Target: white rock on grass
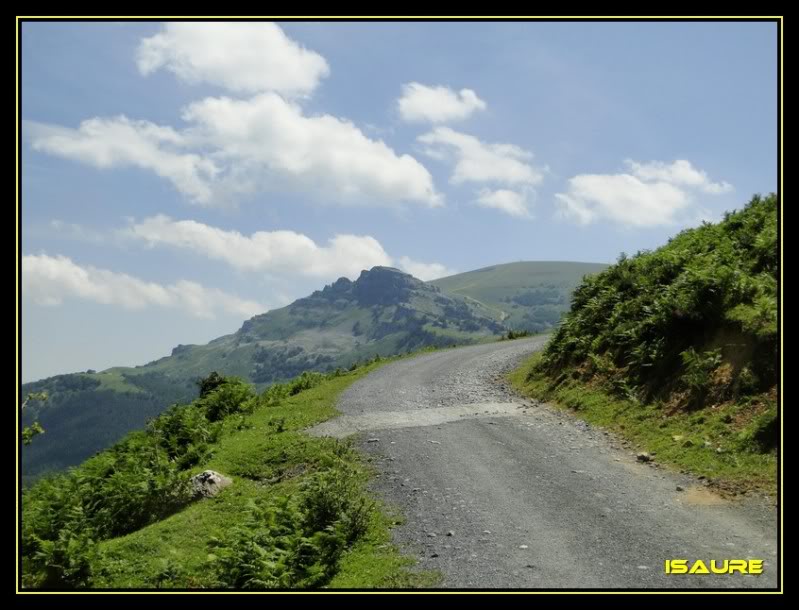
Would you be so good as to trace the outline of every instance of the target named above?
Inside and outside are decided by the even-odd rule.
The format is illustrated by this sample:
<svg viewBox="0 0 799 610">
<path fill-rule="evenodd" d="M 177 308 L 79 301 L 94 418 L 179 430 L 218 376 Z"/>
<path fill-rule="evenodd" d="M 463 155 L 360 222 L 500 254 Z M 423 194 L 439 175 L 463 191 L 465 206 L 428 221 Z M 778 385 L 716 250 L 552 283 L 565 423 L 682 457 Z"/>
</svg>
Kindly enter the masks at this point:
<svg viewBox="0 0 799 610">
<path fill-rule="evenodd" d="M 207 470 L 191 478 L 191 486 L 193 494 L 195 498 L 201 498 L 214 497 L 224 488 L 232 484 L 233 480 L 213 470 Z"/>
</svg>

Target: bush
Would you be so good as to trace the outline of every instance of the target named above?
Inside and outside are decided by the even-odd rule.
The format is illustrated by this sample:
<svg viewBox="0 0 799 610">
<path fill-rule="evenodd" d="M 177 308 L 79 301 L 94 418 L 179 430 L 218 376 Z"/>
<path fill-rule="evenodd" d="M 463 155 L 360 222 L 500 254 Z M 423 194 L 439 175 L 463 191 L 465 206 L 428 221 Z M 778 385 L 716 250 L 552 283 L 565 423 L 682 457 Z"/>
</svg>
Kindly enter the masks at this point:
<svg viewBox="0 0 799 610">
<path fill-rule="evenodd" d="M 502 336 L 501 340 L 513 340 L 530 336 L 532 334 L 526 330 L 518 331 L 510 329 L 506 334 Z"/>
<path fill-rule="evenodd" d="M 680 353 L 684 371 L 680 379 L 684 387 L 689 390 L 693 404 L 701 404 L 709 392 L 713 373 L 722 364 L 721 349 L 719 348 L 699 354 L 692 347 Z"/>
<path fill-rule="evenodd" d="M 234 413 L 250 413 L 256 407 L 255 396 L 251 385 L 238 378 L 230 377 L 197 401 L 197 405 L 204 410 L 206 419 L 211 422 L 218 421 Z"/>
<path fill-rule="evenodd" d="M 306 371 L 296 379 L 289 383 L 289 395 L 293 396 L 305 390 L 318 386 L 326 378 L 323 374 L 315 372 L 310 372 Z"/>
<path fill-rule="evenodd" d="M 220 386 L 225 382 L 225 377 L 221 376 L 215 371 L 214 371 L 204 378 L 202 378 L 196 382 L 199 389 L 199 397 L 202 398 Z"/>
<path fill-rule="evenodd" d="M 194 405 L 176 405 L 171 408 L 148 424 L 147 431 L 155 440 L 159 447 L 165 450 L 169 459 L 176 461 L 179 469 L 186 469 L 199 463 L 210 456 L 210 445 L 218 439 L 221 429 L 219 425 L 209 421 L 204 410 Z"/>
<path fill-rule="evenodd" d="M 239 589 L 316 588 L 328 583 L 336 572 L 339 560 L 344 551 L 364 535 L 368 528 L 372 503 L 362 496 L 355 473 L 339 468 L 311 475 L 294 497 L 280 496 L 261 506 L 253 505 L 247 526 L 234 529 L 225 539 L 212 541 L 210 565 L 215 572 L 219 586 Z"/>
<path fill-rule="evenodd" d="M 176 405 L 149 423 L 145 431 L 132 433 L 124 440 L 67 473 L 42 480 L 23 493 L 23 568 L 25 586 L 76 588 L 91 584 L 90 555 L 96 541 L 132 532 L 164 517 L 185 505 L 190 499 L 188 469 L 206 460 L 221 431 L 221 422 L 225 416 L 249 411 L 253 402 L 252 389 L 241 381 L 216 378 L 213 390 L 207 385 L 205 395 L 190 405 Z"/>
<path fill-rule="evenodd" d="M 192 500 L 189 488 L 190 471 L 207 460 L 224 431 L 248 426 L 244 417 L 258 405 L 275 405 L 287 397 L 319 385 L 326 377 L 318 373 L 307 373 L 286 384 L 275 384 L 257 398 L 250 385 L 239 379 L 210 374 L 201 385 L 202 396 L 189 405 L 176 405 L 149 422 L 145 430 L 130 434 L 124 440 L 64 474 L 42 479 L 23 492 L 22 547 L 24 588 L 84 588 L 92 585 L 91 565 L 98 541 L 126 534 L 162 519 Z M 291 504 L 278 503 L 256 513 L 264 530 L 239 532 L 218 561 L 226 582 L 233 586 L 267 587 L 288 585 L 315 586 L 329 578 L 344 547 L 364 532 L 368 506 L 359 496 L 351 475 L 340 474 L 332 479 L 314 479 Z M 163 586 L 180 577 L 171 563 L 162 572 L 156 582 Z M 278 432 L 285 428 L 285 419 L 274 422 Z M 273 538 L 280 539 L 275 548 Z"/>
<path fill-rule="evenodd" d="M 644 401 L 699 408 L 713 401 L 743 400 L 774 387 L 778 381 L 777 355 L 777 198 L 754 196 L 744 209 L 728 214 L 720 224 L 708 224 L 681 232 L 660 249 L 620 257 L 617 263 L 599 274 L 588 277 L 573 292 L 571 308 L 549 342 L 537 370 L 556 380 L 566 371 L 579 370 L 582 379 L 618 377 L 616 395 L 637 395 Z"/>
<path fill-rule="evenodd" d="M 347 543 L 352 543 L 366 533 L 372 503 L 360 495 L 360 486 L 356 474 L 348 470 L 334 469 L 313 476 L 304 484 L 301 507 L 302 525 L 306 534 L 328 529 L 335 524 L 339 527 Z"/>
<path fill-rule="evenodd" d="M 78 528 L 63 528 L 55 540 L 39 540 L 32 562 L 38 568 L 32 572 L 37 576 L 31 579 L 29 573 L 23 576 L 23 588 L 60 588 L 81 589 L 90 587 L 92 583 L 91 563 L 96 556 L 97 548 L 89 530 Z"/>
<path fill-rule="evenodd" d="M 91 562 L 96 552 L 95 536 L 77 496 L 76 482 L 62 478 L 42 480 L 35 489 L 24 494 L 23 505 L 29 508 L 22 523 L 22 588 L 49 588 L 64 587 L 72 589 L 91 586 Z"/>
</svg>

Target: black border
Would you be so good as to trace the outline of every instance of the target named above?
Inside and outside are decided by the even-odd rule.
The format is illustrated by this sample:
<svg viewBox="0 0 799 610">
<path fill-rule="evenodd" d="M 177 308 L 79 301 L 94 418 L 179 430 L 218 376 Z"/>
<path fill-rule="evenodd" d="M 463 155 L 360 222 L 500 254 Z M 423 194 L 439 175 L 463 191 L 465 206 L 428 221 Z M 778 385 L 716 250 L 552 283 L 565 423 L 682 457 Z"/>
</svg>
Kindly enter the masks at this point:
<svg viewBox="0 0 799 610">
<path fill-rule="evenodd" d="M 17 404 L 20 396 L 22 368 L 22 294 L 21 290 L 22 264 L 22 112 L 22 24 L 37 22 L 185 22 L 226 21 L 230 22 L 269 21 L 280 23 L 305 22 L 370 22 L 393 23 L 418 22 L 613 22 L 617 23 L 670 22 L 732 22 L 741 23 L 768 22 L 777 24 L 777 205 L 777 242 L 780 259 L 777 277 L 777 324 L 780 334 L 776 357 L 779 374 L 777 397 L 779 407 L 778 422 L 780 446 L 777 452 L 777 587 L 764 589 L 734 588 L 713 589 L 704 588 L 644 589 L 639 588 L 587 589 L 478 589 L 333 589 L 311 590 L 280 589 L 251 592 L 225 589 L 169 589 L 168 592 L 156 589 L 102 589 L 76 590 L 74 599 L 84 602 L 97 595 L 117 593 L 144 593 L 157 595 L 198 594 L 204 593 L 261 595 L 267 593 L 331 594 L 360 592 L 367 593 L 423 594 L 428 593 L 468 594 L 525 593 L 531 594 L 563 593 L 567 594 L 608 593 L 686 594 L 697 593 L 731 594 L 738 593 L 759 594 L 782 593 L 782 457 L 783 441 L 782 414 L 782 227 L 782 39 L 783 17 L 582 17 L 393 17 L 206 17 L 172 18 L 132 17 L 37 17 L 32 15 L 17 18 L 17 149 L 17 185 L 16 190 L 17 212 Z M 21 477 L 22 449 L 21 436 L 22 422 L 21 413 L 17 409 L 17 551 L 21 545 L 22 517 L 22 482 Z M 24 595 L 55 593 L 74 593 L 70 590 L 22 589 L 22 555 L 17 552 L 17 593 Z"/>
</svg>

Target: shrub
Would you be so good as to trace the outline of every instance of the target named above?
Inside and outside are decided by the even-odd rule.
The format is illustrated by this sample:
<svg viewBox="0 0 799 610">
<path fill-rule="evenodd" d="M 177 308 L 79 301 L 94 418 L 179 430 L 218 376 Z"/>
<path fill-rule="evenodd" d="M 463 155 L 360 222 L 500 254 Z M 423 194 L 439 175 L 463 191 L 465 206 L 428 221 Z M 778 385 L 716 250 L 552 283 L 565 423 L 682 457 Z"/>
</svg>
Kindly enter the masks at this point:
<svg viewBox="0 0 799 610">
<path fill-rule="evenodd" d="M 81 589 L 90 587 L 92 583 L 92 574 L 91 565 L 98 551 L 90 530 L 77 527 L 64 527 L 54 540 L 38 540 L 35 553 L 28 566 L 35 568 L 23 574 L 23 588 L 60 588 Z"/>
<path fill-rule="evenodd" d="M 207 460 L 224 431 L 248 426 L 245 417 L 258 403 L 269 406 L 320 384 L 326 377 L 319 373 L 306 373 L 291 382 L 273 385 L 256 398 L 250 385 L 239 379 L 210 375 L 201 386 L 202 396 L 189 405 L 176 405 L 149 422 L 145 430 L 136 432 L 67 473 L 43 479 L 24 491 L 22 529 L 23 587 L 78 588 L 92 586 L 91 566 L 98 541 L 129 533 L 165 517 L 184 506 L 191 498 L 189 487 L 190 470 Z M 331 478 L 314 478 L 292 502 L 281 501 L 255 511 L 256 531 L 241 530 L 221 546 L 217 566 L 222 582 L 235 587 L 316 586 L 329 579 L 344 548 L 364 532 L 369 504 L 359 496 L 353 474 L 341 472 Z M 168 562 L 155 580 L 157 586 L 171 585 L 181 577 L 174 564 Z M 285 418 L 277 418 L 273 426 L 277 433 L 285 429 Z M 347 445 L 339 444 L 332 453 L 340 458 Z"/>
<path fill-rule="evenodd" d="M 681 232 L 660 249 L 620 257 L 617 263 L 600 273 L 586 278 L 573 292 L 571 308 L 549 341 L 537 370 L 556 381 L 576 368 L 583 379 L 623 377 L 626 386 L 616 382 L 619 395 L 639 395 L 642 400 L 680 406 L 687 400 L 692 409 L 733 399 L 740 401 L 774 387 L 778 381 L 777 352 L 777 197 L 754 197 L 742 210 L 727 214 L 720 224 L 708 224 Z"/>
<path fill-rule="evenodd" d="M 220 425 L 209 421 L 203 409 L 198 408 L 194 405 L 176 405 L 171 408 L 148 424 L 147 431 L 155 440 L 159 447 L 165 450 L 169 459 L 176 461 L 179 469 L 185 469 L 197 464 L 210 456 L 210 444 L 216 442 L 221 431 Z"/>
<path fill-rule="evenodd" d="M 298 494 L 291 497 L 280 495 L 262 506 L 252 505 L 248 525 L 233 530 L 224 540 L 213 540 L 211 547 L 211 564 L 220 586 L 244 589 L 297 588 L 310 589 L 325 585 L 336 572 L 339 560 L 344 551 L 364 535 L 368 528 L 372 504 L 361 492 L 356 473 L 340 467 L 315 474 L 305 481 Z"/>
<path fill-rule="evenodd" d="M 199 397 L 202 398 L 217 388 L 225 382 L 225 377 L 222 376 L 215 371 L 214 371 L 204 378 L 202 378 L 196 382 L 199 389 Z"/>
<path fill-rule="evenodd" d="M 305 390 L 318 386 L 326 378 L 323 374 L 316 372 L 312 372 L 306 371 L 296 379 L 289 383 L 289 395 L 293 396 Z"/>
<path fill-rule="evenodd" d="M 689 391 L 694 404 L 701 404 L 709 392 L 713 373 L 722 364 L 721 351 L 720 347 L 700 354 L 692 347 L 680 353 L 683 364 L 684 371 L 680 379 L 684 387 Z"/>
<path fill-rule="evenodd" d="M 340 468 L 316 474 L 304 483 L 301 507 L 303 529 L 308 534 L 327 529 L 335 524 L 339 526 L 347 543 L 352 543 L 364 534 L 368 526 L 368 519 L 373 504 L 361 495 L 359 482 L 354 472 Z"/>
<path fill-rule="evenodd" d="M 502 336 L 501 340 L 513 340 L 530 336 L 531 334 L 529 331 L 525 330 L 518 331 L 510 329 L 506 334 Z"/>
<path fill-rule="evenodd" d="M 218 421 L 234 413 L 250 413 L 256 407 L 255 396 L 251 385 L 238 378 L 226 378 L 223 382 L 197 401 L 197 405 L 205 411 L 205 417 L 211 422 Z"/>
</svg>

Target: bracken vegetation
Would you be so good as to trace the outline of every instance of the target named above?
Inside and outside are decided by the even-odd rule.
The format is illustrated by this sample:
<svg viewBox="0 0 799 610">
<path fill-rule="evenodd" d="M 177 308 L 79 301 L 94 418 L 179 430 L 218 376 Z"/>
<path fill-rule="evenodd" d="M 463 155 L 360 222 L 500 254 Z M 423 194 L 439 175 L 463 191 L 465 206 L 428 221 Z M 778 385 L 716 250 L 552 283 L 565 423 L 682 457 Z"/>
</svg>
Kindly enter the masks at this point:
<svg viewBox="0 0 799 610">
<path fill-rule="evenodd" d="M 647 420 L 649 425 L 671 430 L 670 417 L 685 422 L 684 433 L 673 436 L 687 448 L 701 447 L 732 463 L 747 453 L 773 455 L 778 442 L 777 400 L 778 366 L 777 284 L 778 280 L 777 199 L 772 195 L 765 197 L 755 196 L 742 210 L 727 214 L 722 222 L 684 231 L 657 250 L 641 252 L 630 258 L 622 254 L 617 263 L 602 273 L 589 277 L 574 291 L 571 309 L 528 375 L 527 384 L 547 380 L 546 391 L 551 397 L 569 398 L 578 412 L 589 402 L 586 392 L 600 392 L 616 405 L 613 416 L 607 408 L 600 419 L 632 428 L 630 419 Z M 763 460 L 764 467 L 771 468 L 774 460 Z M 578 387 L 584 399 L 576 397 Z"/>
<path fill-rule="evenodd" d="M 259 395 L 243 380 L 212 374 L 199 381 L 200 396 L 190 404 L 175 405 L 148 423 L 147 427 L 65 473 L 41 479 L 22 493 L 22 587 L 39 589 L 128 588 L 318 588 L 340 577 L 361 587 L 400 582 L 409 587 L 414 582 L 388 540 L 388 520 L 365 492 L 367 474 L 356 452 L 345 443 L 331 439 L 313 439 L 300 432 L 304 427 L 333 415 L 337 393 L 377 364 L 354 366 L 352 372 L 305 373 L 290 382 L 271 386 Z M 234 479 L 234 484 L 213 498 L 198 500 L 192 492 L 191 476 L 211 467 Z M 362 568 L 341 571 L 341 562 Z"/>
</svg>

